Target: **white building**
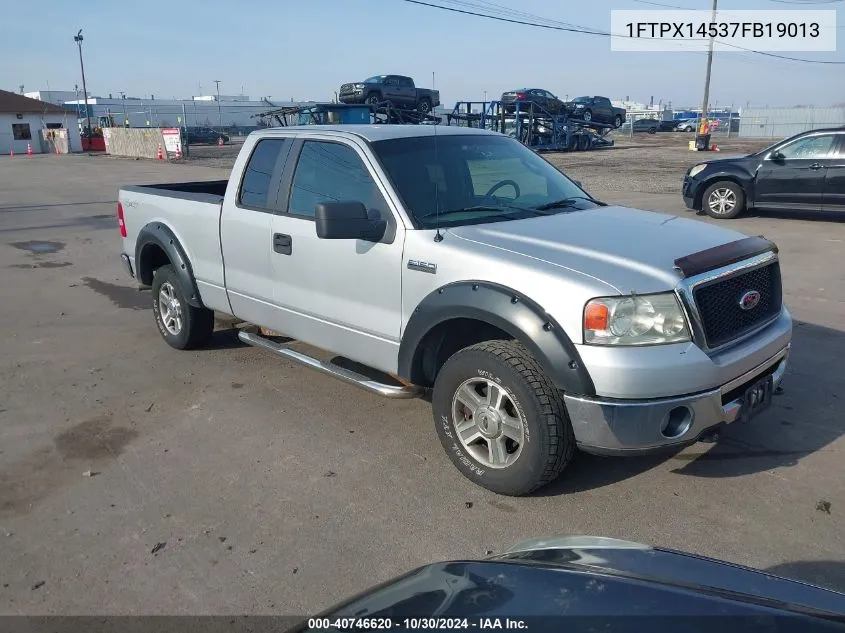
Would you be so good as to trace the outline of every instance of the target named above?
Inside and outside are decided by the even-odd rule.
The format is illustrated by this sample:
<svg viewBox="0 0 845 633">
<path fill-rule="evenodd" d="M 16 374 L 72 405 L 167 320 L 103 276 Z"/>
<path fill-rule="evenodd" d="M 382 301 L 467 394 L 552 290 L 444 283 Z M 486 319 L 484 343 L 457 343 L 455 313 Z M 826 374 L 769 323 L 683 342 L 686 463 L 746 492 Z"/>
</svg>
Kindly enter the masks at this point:
<svg viewBox="0 0 845 633">
<path fill-rule="evenodd" d="M 29 98 L 21 94 L 0 90 L 0 154 L 8 155 L 12 151 L 16 154 L 26 154 L 29 145 L 34 153 L 51 150 L 49 143 L 41 141 L 53 130 L 66 130 L 70 151 L 81 151 L 81 142 L 75 114 L 72 110 L 46 102 Z"/>
</svg>

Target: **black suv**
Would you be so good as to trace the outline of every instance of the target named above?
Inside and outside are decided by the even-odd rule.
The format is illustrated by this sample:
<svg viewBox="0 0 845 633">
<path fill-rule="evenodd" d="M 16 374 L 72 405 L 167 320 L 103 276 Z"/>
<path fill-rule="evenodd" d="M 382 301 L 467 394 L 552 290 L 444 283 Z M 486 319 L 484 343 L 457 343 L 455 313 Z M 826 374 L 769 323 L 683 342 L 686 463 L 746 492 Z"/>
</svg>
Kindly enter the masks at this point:
<svg viewBox="0 0 845 633">
<path fill-rule="evenodd" d="M 703 211 L 714 218 L 727 219 L 737 217 L 747 208 L 766 210 L 845 211 L 845 127 L 806 131 L 747 156 L 700 161 L 686 172 L 683 184 L 683 199 L 688 208 Z"/>
<path fill-rule="evenodd" d="M 215 130 L 211 128 L 201 127 L 182 128 L 182 134 L 185 144 L 219 144 L 221 140 L 224 144 L 230 142 L 230 137 L 226 134 Z"/>
</svg>

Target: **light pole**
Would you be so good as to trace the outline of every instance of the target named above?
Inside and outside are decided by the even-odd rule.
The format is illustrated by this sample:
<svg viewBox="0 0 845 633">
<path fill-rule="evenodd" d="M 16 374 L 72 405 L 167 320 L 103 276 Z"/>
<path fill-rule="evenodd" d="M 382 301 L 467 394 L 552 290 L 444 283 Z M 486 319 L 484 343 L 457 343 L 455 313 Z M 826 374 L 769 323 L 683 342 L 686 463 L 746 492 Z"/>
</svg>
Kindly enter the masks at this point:
<svg viewBox="0 0 845 633">
<path fill-rule="evenodd" d="M 219 84 L 222 82 L 219 80 L 213 80 L 216 85 L 216 90 L 218 110 L 219 120 L 219 127 L 222 128 L 222 115 L 220 101 Z"/>
<path fill-rule="evenodd" d="M 714 38 L 711 35 L 709 42 L 706 70 L 701 119 L 707 118 L 712 63 Z M 712 17 L 711 22 L 715 22 L 717 11 L 717 0 L 713 0 L 712 11 Z"/>
<path fill-rule="evenodd" d="M 83 38 L 82 33 L 82 29 L 80 29 L 74 39 L 78 46 L 83 88 L 83 92 L 86 114 L 88 137 L 91 138 L 92 134 L 90 114 L 88 107 L 87 89 L 85 76 L 82 52 L 82 44 Z"/>
</svg>

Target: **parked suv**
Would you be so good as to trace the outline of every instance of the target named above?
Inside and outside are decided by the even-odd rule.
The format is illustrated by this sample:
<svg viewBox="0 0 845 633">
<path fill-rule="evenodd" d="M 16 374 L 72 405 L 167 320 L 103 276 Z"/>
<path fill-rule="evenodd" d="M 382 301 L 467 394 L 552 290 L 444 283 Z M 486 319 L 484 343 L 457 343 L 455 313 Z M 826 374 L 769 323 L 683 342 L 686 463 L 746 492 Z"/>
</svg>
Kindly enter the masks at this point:
<svg viewBox="0 0 845 633">
<path fill-rule="evenodd" d="M 230 139 L 229 135 L 215 130 L 211 128 L 201 127 L 182 128 L 182 134 L 185 144 L 205 144 L 228 143 Z"/>
<path fill-rule="evenodd" d="M 399 75 L 377 75 L 360 82 L 342 84 L 338 96 L 341 103 L 366 103 L 374 105 L 387 102 L 394 106 L 414 109 L 426 114 L 440 104 L 439 91 L 416 87 L 412 78 Z"/>
</svg>

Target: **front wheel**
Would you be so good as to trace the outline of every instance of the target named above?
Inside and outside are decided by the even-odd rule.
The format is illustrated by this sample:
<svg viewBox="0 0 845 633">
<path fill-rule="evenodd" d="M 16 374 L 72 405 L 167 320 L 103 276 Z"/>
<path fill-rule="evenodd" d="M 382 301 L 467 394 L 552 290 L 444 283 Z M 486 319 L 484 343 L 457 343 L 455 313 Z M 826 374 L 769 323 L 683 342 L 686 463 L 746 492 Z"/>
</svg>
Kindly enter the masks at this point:
<svg viewBox="0 0 845 633">
<path fill-rule="evenodd" d="M 473 482 L 496 493 L 513 496 L 524 495 L 556 479 L 571 459 L 575 448 L 574 436 L 560 392 L 556 389 L 537 362 L 519 342 L 495 340 L 477 344 L 459 351 L 447 360 L 436 378 L 432 398 L 436 429 L 442 445 L 458 470 Z"/>
<path fill-rule="evenodd" d="M 591 110 L 585 110 L 583 113 L 582 117 L 585 122 L 591 122 L 592 120 L 592 114 Z"/>
<path fill-rule="evenodd" d="M 214 326 L 214 314 L 211 310 L 191 306 L 186 300 L 176 273 L 171 264 L 155 269 L 152 287 L 153 307 L 156 324 L 162 337 L 172 347 L 179 349 L 193 349 L 205 345 L 212 337 Z"/>
<path fill-rule="evenodd" d="M 366 103 L 372 105 L 378 105 L 382 100 L 381 95 L 376 93 L 372 93 L 366 98 Z"/>
<path fill-rule="evenodd" d="M 713 218 L 722 219 L 732 219 L 737 217 L 745 210 L 745 197 L 742 188 L 732 181 L 720 181 L 707 188 L 702 196 L 702 206 L 704 211 Z"/>
<path fill-rule="evenodd" d="M 431 112 L 431 104 L 430 100 L 426 99 L 421 99 L 418 104 L 417 109 L 421 114 L 427 114 Z"/>
<path fill-rule="evenodd" d="M 622 119 L 620 115 L 617 115 L 614 119 L 614 127 L 617 128 L 621 127 L 622 123 Z"/>
</svg>

